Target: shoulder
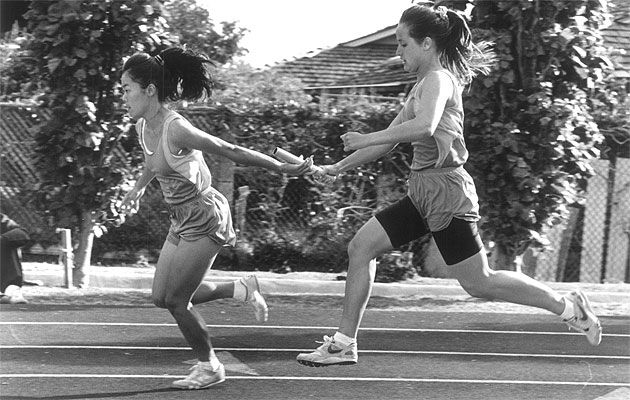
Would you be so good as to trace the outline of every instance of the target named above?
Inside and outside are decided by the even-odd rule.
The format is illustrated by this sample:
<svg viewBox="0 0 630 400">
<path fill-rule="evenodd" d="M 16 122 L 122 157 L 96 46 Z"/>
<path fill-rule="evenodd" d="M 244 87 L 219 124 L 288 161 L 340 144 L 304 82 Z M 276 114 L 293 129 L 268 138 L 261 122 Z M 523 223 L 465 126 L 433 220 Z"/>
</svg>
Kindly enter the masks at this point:
<svg viewBox="0 0 630 400">
<path fill-rule="evenodd" d="M 184 117 L 179 114 L 175 114 L 169 117 L 165 120 L 166 128 L 170 134 L 176 134 L 174 135 L 190 133 L 193 129 L 192 124 Z"/>
<path fill-rule="evenodd" d="M 452 77 L 448 71 L 442 70 L 435 70 L 437 71 L 432 71 L 427 74 L 423 81 L 423 86 L 428 86 L 449 88 L 453 88 L 453 81 Z"/>
<path fill-rule="evenodd" d="M 165 122 L 165 127 L 169 143 L 173 144 L 177 147 L 184 148 L 190 147 L 191 143 L 191 139 L 197 135 L 197 131 L 193 125 L 184 117 L 176 113 L 174 116 L 168 118 Z"/>
<path fill-rule="evenodd" d="M 441 70 L 429 72 L 423 79 L 418 89 L 418 96 L 422 96 L 422 94 L 428 94 L 434 97 L 443 96 L 449 96 L 453 93 L 454 83 L 448 72 Z"/>
</svg>

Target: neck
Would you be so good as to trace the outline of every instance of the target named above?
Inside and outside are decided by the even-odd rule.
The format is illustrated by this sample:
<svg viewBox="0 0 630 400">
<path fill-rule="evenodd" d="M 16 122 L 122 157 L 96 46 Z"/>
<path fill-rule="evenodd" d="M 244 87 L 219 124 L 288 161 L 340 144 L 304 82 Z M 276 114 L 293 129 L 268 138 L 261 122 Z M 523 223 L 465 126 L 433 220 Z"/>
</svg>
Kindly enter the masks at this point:
<svg viewBox="0 0 630 400">
<path fill-rule="evenodd" d="M 144 117 L 146 124 L 150 127 L 153 132 L 159 132 L 159 128 L 163 121 L 163 117 L 166 110 L 161 104 L 157 104 L 157 107 L 153 108 L 146 113 L 148 114 Z"/>
<path fill-rule="evenodd" d="M 428 74 L 433 71 L 444 69 L 440 62 L 437 59 L 432 62 L 427 64 L 419 69 L 417 73 L 417 81 L 419 82 Z"/>
</svg>

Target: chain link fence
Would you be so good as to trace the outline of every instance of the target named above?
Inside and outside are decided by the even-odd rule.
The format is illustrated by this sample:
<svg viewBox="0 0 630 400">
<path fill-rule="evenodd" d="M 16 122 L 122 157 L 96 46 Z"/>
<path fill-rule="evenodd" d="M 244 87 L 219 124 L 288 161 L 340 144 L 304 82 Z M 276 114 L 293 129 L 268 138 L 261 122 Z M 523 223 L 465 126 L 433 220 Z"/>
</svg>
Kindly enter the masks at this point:
<svg viewBox="0 0 630 400">
<path fill-rule="evenodd" d="M 346 174 L 332 186 L 321 186 L 304 177 L 290 178 L 253 168 L 235 168 L 233 172 L 232 192 L 234 222 L 239 235 L 237 248 L 223 251 L 216 262 L 216 268 L 250 270 L 343 272 L 347 267 L 347 246 L 356 231 L 379 209 L 399 199 L 405 192 L 404 165 L 397 170 L 395 161 L 384 174 L 382 168 L 365 167 Z M 545 250 L 529 250 L 523 255 L 522 266 L 524 272 L 545 281 L 630 282 L 630 159 L 626 153 L 609 160 L 598 160 L 593 164 L 596 174 L 589 181 L 583 204 L 574 206 L 569 218 L 546 233 L 551 243 Z M 153 182 L 142 201 L 139 214 L 131 218 L 122 226 L 114 229 L 94 243 L 93 258 L 94 263 L 111 264 L 152 263 L 156 261 L 170 224 L 168 207 L 164 204 L 157 182 Z M 16 153 L 16 148 L 8 141 L 2 141 L 2 185 L 0 189 L 2 210 L 30 231 L 37 242 L 23 252 L 26 260 L 56 260 L 59 239 L 52 222 L 30 206 L 28 200 L 33 193 L 32 182 L 10 178 L 13 170 L 22 170 L 32 155 L 25 151 Z M 397 280 L 416 273 L 427 276 L 439 276 L 438 261 L 428 236 L 378 258 L 381 280 Z M 2 137 L 9 138 L 17 131 L 28 132 L 28 119 L 15 117 L 15 121 L 23 123 L 16 128 L 2 124 Z M 28 143 L 23 137 L 19 143 Z"/>
</svg>

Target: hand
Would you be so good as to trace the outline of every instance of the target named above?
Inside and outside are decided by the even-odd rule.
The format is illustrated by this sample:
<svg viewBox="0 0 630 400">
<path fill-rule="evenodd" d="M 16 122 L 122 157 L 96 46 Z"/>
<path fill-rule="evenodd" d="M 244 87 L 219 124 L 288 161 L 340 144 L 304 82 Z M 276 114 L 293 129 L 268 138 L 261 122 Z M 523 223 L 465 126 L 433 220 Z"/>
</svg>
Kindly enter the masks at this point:
<svg viewBox="0 0 630 400">
<path fill-rule="evenodd" d="M 138 212 L 139 208 L 140 200 L 145 190 L 138 190 L 134 188 L 127 193 L 120 204 L 119 209 L 121 214 L 130 216 Z"/>
<path fill-rule="evenodd" d="M 333 165 L 328 165 L 324 166 L 314 166 L 318 170 L 313 173 L 313 177 L 316 181 L 321 183 L 328 184 L 333 183 L 337 179 L 338 173 L 337 168 Z"/>
<path fill-rule="evenodd" d="M 349 132 L 341 136 L 344 146 L 344 151 L 348 151 L 357 150 L 368 146 L 367 140 L 367 135 L 362 134 L 358 132 Z"/>
<path fill-rule="evenodd" d="M 282 163 L 280 168 L 282 172 L 293 176 L 297 176 L 307 174 L 311 174 L 315 173 L 315 169 L 318 168 L 313 165 L 313 161 L 312 157 L 308 157 L 304 162 L 300 164 Z"/>
</svg>

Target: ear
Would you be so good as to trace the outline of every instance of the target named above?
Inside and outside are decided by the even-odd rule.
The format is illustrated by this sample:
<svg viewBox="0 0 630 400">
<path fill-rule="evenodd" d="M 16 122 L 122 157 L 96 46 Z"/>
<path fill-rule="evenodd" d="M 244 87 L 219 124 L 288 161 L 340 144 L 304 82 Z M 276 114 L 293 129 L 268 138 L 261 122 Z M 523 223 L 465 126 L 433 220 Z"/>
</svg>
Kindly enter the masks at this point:
<svg viewBox="0 0 630 400">
<path fill-rule="evenodd" d="M 432 47 L 433 41 L 431 37 L 426 37 L 423 39 L 422 46 L 423 50 L 428 50 Z"/>
<path fill-rule="evenodd" d="M 157 95 L 158 91 L 156 86 L 154 86 L 156 85 L 152 83 L 148 85 L 145 90 L 149 96 Z"/>
</svg>

